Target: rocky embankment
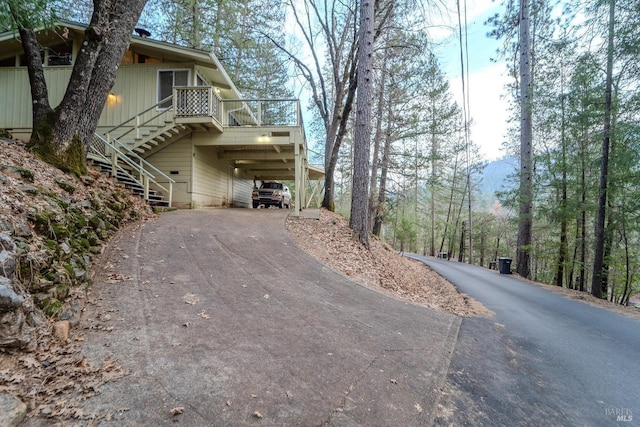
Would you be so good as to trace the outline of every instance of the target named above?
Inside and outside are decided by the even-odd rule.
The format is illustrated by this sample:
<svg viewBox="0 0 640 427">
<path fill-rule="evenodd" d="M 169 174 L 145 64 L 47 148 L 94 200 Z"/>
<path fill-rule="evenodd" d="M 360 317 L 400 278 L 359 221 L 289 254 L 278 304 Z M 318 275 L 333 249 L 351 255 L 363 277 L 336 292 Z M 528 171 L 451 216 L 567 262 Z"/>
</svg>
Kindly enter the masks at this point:
<svg viewBox="0 0 640 427">
<path fill-rule="evenodd" d="M 1 138 L 0 148 L 0 348 L 32 350 L 36 344 L 33 330 L 48 319 L 72 322 L 77 321 L 79 306 L 73 303 L 73 295 L 86 289 L 89 283 L 89 271 L 93 257 L 101 253 L 103 244 L 123 224 L 150 213 L 149 208 L 138 198 L 97 171 L 90 171 L 89 175 L 77 178 L 66 174 L 33 157 L 20 142 Z"/>
<path fill-rule="evenodd" d="M 29 390 L 28 380 L 11 367 L 26 368 L 37 379 L 40 370 L 51 369 L 52 356 L 69 342 L 69 329 L 78 323 L 86 292 L 91 280 L 91 266 L 111 236 L 123 225 L 134 220 L 153 214 L 143 200 L 99 172 L 90 169 L 87 176 L 79 177 L 70 176 L 36 158 L 28 152 L 22 142 L 0 137 L 0 357 L 3 361 L 0 368 L 0 397 L 7 398 L 3 393 L 24 399 L 22 391 Z M 38 400 L 31 395 L 30 409 L 38 405 Z"/>
</svg>

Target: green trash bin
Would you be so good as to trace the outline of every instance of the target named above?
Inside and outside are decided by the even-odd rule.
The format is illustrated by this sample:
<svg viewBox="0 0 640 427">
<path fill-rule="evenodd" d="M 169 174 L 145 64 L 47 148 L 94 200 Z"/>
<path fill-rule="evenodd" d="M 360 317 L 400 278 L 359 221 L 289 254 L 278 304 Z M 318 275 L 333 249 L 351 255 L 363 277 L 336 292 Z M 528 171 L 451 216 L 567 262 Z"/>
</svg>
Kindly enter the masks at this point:
<svg viewBox="0 0 640 427">
<path fill-rule="evenodd" d="M 499 258 L 498 259 L 498 263 L 499 273 L 502 274 L 511 274 L 511 265 L 512 259 L 510 258 L 501 257 Z"/>
</svg>

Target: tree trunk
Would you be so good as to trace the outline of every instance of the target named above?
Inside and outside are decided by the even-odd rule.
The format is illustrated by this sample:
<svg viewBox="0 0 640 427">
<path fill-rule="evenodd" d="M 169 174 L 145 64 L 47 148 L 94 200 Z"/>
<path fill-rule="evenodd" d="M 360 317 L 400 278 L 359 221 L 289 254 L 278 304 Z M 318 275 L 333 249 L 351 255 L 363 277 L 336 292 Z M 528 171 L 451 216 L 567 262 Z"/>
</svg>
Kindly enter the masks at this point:
<svg viewBox="0 0 640 427">
<path fill-rule="evenodd" d="M 429 256 L 435 256 L 435 205 L 436 207 L 435 198 L 435 192 L 438 173 L 437 166 L 437 160 L 439 156 L 439 143 L 434 131 L 431 134 L 431 169 L 430 190 L 430 247 Z"/>
<path fill-rule="evenodd" d="M 457 223 L 461 222 L 461 237 L 458 258 L 459 262 L 463 262 L 464 258 L 465 238 L 466 225 L 465 221 L 461 221 L 462 215 L 462 211 L 464 206 L 465 196 L 463 195 L 467 193 L 466 180 L 465 182 L 465 186 L 462 198 L 461 199 L 459 207 L 457 214 L 456 223 L 456 230 L 457 228 Z"/>
<path fill-rule="evenodd" d="M 439 253 L 443 251 L 445 240 L 446 240 L 453 209 L 453 202 L 455 190 L 457 174 L 458 162 L 458 158 L 456 155 L 454 162 L 454 166 L 453 173 L 452 182 L 448 207 L 447 215 L 445 223 L 445 227 L 443 233 L 439 249 Z M 452 246 L 449 246 L 449 253 L 451 250 Z"/>
<path fill-rule="evenodd" d="M 355 233 L 357 238 L 365 247 L 369 247 L 368 233 L 369 229 L 369 199 L 368 194 L 371 129 L 371 109 L 373 78 L 374 4 L 373 0 L 363 0 L 360 4 L 360 19 L 357 82 L 358 89 L 354 144 L 354 162 L 350 227 Z"/>
<path fill-rule="evenodd" d="M 620 231 L 622 240 L 624 245 L 625 261 L 625 280 L 624 287 L 621 298 L 620 303 L 622 305 L 628 305 L 629 297 L 632 289 L 630 288 L 631 280 L 631 271 L 629 245 L 626 229 L 626 221 L 623 215 L 621 223 L 621 229 Z"/>
<path fill-rule="evenodd" d="M 569 270 L 567 274 L 568 279 L 567 283 L 567 287 L 571 289 L 576 289 L 574 282 L 574 272 L 577 261 L 578 252 L 580 237 L 580 231 L 579 220 L 576 221 L 575 238 L 575 244 L 573 249 L 573 253 L 571 261 L 569 264 Z"/>
<path fill-rule="evenodd" d="M 583 183 L 582 192 L 582 203 L 580 223 L 580 259 L 579 263 L 580 265 L 578 283 L 578 289 L 581 291 L 585 291 L 586 275 L 586 216 L 586 183 L 584 182 L 585 178 L 585 172 L 583 167 L 582 176 Z"/>
<path fill-rule="evenodd" d="M 609 0 L 609 13 L 607 59 L 605 91 L 605 102 L 601 166 L 598 205 L 598 209 L 596 221 L 596 238 L 594 254 L 594 262 L 591 294 L 598 298 L 603 298 L 603 283 L 606 286 L 604 271 L 605 238 L 607 197 L 608 175 L 609 151 L 611 131 L 612 87 L 613 64 L 615 5 L 615 0 Z"/>
<path fill-rule="evenodd" d="M 347 131 L 347 122 L 351 112 L 356 93 L 357 85 L 357 73 L 355 69 L 356 61 L 352 61 L 352 73 L 350 74 L 349 85 L 345 100 L 344 106 L 334 105 L 333 121 L 329 124 L 325 146 L 325 192 L 321 206 L 334 212 L 335 180 L 334 175 L 339 155 L 341 144 Z"/>
<path fill-rule="evenodd" d="M 33 133 L 29 147 L 45 160 L 64 170 L 80 174 L 86 171 L 84 153 L 86 148 L 91 141 L 108 95 L 114 83 L 121 60 L 129 45 L 131 34 L 147 0 L 95 0 L 91 21 L 86 31 L 83 47 L 78 54 L 64 97 L 60 104 L 52 111 L 44 101 L 46 94 L 46 86 L 39 49 L 34 50 L 33 45 L 35 38 L 32 30 L 26 29 L 21 30 L 23 47 L 28 59 L 28 66 L 34 104 L 33 115 Z"/>
<path fill-rule="evenodd" d="M 371 225 L 372 231 L 375 227 L 375 218 L 379 216 L 379 211 L 383 208 L 379 203 L 380 199 L 377 186 L 377 181 L 380 145 L 383 137 L 382 125 L 383 121 L 384 103 L 384 95 L 386 88 L 386 81 L 387 71 L 386 69 L 388 57 L 388 35 L 385 39 L 385 45 L 381 67 L 381 74 L 378 92 L 378 97 L 376 119 L 376 130 L 374 136 L 374 143 L 373 158 L 370 181 L 370 212 L 374 214 L 371 217 Z"/>
<path fill-rule="evenodd" d="M 520 20 L 519 24 L 520 38 L 519 52 L 520 52 L 519 70 L 520 78 L 520 119 L 521 123 L 520 134 L 520 177 L 519 200 L 519 215 L 516 260 L 516 272 L 526 278 L 530 278 L 531 274 L 530 267 L 530 257 L 532 233 L 532 202 L 533 198 L 532 143 L 532 74 L 530 56 L 531 50 L 529 34 L 529 0 L 520 0 Z"/>
<path fill-rule="evenodd" d="M 49 102 L 49 98 L 47 84 L 44 76 L 43 59 L 40 53 L 40 46 L 33 30 L 21 28 L 19 31 L 22 42 L 23 49 L 27 60 L 27 68 L 29 77 L 32 100 L 32 118 L 34 124 L 43 123 L 53 112 Z"/>
<path fill-rule="evenodd" d="M 382 226 L 384 219 L 384 210 L 386 199 L 386 186 L 389 164 L 392 137 L 387 133 L 385 135 L 385 139 L 381 165 L 380 183 L 379 186 L 378 201 L 375 212 L 373 224 L 373 234 L 379 237 L 381 233 Z"/>
<path fill-rule="evenodd" d="M 391 135 L 387 132 L 385 132 L 384 146 L 381 164 L 380 184 L 379 185 L 378 201 L 375 212 L 373 224 L 373 234 L 379 237 L 381 233 L 382 225 L 384 220 L 384 216 L 386 197 L 386 188 L 392 141 Z M 392 115 L 391 101 L 389 101 L 387 108 L 388 119 L 390 120 Z"/>
<path fill-rule="evenodd" d="M 568 201 L 567 186 L 567 173 L 566 150 L 565 125 L 565 97 L 562 95 L 561 114 L 561 165 L 562 171 L 561 194 L 560 206 L 561 212 L 560 237 L 560 244 L 558 250 L 557 270 L 556 271 L 555 284 L 560 287 L 563 287 L 566 260 L 568 256 L 568 245 L 567 241 L 568 225 L 568 218 L 567 205 Z"/>
<path fill-rule="evenodd" d="M 465 236 L 466 224 L 463 220 L 461 226 L 461 231 L 459 247 L 458 262 L 463 262 L 464 258 L 465 246 Z"/>
</svg>

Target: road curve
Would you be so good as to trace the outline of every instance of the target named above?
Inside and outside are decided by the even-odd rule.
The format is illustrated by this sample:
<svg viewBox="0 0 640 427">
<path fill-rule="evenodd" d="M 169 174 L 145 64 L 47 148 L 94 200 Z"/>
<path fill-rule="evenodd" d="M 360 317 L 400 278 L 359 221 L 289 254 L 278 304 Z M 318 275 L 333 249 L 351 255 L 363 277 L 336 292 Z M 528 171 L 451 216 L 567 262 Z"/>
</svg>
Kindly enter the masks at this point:
<svg viewBox="0 0 640 427">
<path fill-rule="evenodd" d="M 436 404 L 447 371 L 460 324 L 458 317 L 400 301 L 358 285 L 316 261 L 298 248 L 283 228 L 288 211 L 277 209 L 206 209 L 164 213 L 154 220 L 121 231 L 111 243 L 104 259 L 104 268 L 98 272 L 82 323 L 86 327 L 83 351 L 93 364 L 107 356 L 116 358 L 130 374 L 124 379 L 101 386 L 101 394 L 82 403 L 85 413 L 113 413 L 113 421 L 103 420 L 100 425 L 134 426 L 178 423 L 185 426 L 268 425 L 287 426 L 432 425 Z M 177 407 L 185 408 L 183 414 L 173 416 L 170 410 Z"/>
<path fill-rule="evenodd" d="M 579 426 L 640 425 L 640 321 L 569 299 L 517 278 L 467 264 L 414 255 L 409 256 L 426 264 L 453 283 L 462 292 L 474 297 L 496 314 L 491 318 L 471 318 L 463 320 L 456 349 L 445 388 L 446 394 L 439 420 L 440 425 L 482 425 Z"/>
</svg>

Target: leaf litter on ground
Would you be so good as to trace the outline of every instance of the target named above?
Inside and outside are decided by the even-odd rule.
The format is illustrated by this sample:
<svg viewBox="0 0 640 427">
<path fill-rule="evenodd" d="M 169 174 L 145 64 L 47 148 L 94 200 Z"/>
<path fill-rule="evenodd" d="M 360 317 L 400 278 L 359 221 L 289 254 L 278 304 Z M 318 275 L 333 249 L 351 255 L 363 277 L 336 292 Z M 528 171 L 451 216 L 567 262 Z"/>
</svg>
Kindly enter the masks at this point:
<svg viewBox="0 0 640 427">
<path fill-rule="evenodd" d="M 424 264 L 406 258 L 390 246 L 374 236 L 370 237 L 370 250 L 356 240 L 345 217 L 321 208 L 319 220 L 290 218 L 287 221 L 287 230 L 299 247 L 323 263 L 360 284 L 389 294 L 407 301 L 435 309 L 447 311 L 459 316 L 488 316 L 493 313 L 477 301 L 467 295 L 459 293 L 455 287 Z"/>
</svg>

